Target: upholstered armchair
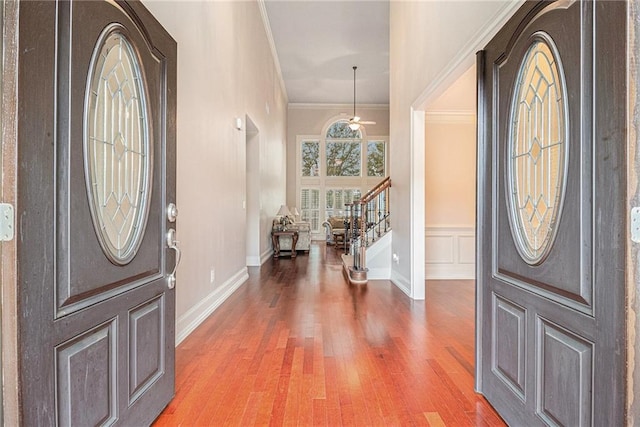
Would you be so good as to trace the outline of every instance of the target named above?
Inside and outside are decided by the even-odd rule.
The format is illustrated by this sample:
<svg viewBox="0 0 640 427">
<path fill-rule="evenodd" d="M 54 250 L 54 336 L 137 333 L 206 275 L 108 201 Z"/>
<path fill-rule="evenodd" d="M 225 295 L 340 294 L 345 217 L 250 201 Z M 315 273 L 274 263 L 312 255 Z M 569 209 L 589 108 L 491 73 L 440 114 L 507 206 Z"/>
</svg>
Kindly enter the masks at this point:
<svg viewBox="0 0 640 427">
<path fill-rule="evenodd" d="M 339 216 L 335 216 L 327 219 L 322 225 L 325 229 L 326 233 L 327 244 L 331 244 L 344 243 L 345 229 L 345 217 Z"/>
</svg>

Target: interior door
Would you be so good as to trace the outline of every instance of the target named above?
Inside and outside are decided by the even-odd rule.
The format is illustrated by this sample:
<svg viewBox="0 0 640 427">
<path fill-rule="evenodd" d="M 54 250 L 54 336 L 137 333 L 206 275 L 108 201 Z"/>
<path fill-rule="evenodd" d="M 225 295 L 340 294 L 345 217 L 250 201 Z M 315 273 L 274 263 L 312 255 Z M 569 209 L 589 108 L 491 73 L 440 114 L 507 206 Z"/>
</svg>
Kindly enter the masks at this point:
<svg viewBox="0 0 640 427">
<path fill-rule="evenodd" d="M 167 243 L 167 235 L 176 225 L 167 214 L 167 206 L 175 200 L 175 155 L 176 43 L 139 2 L 101 1 L 22 1 L 19 14 L 18 103 L 18 225 L 19 347 L 21 418 L 23 425 L 147 425 L 157 416 L 174 394 L 174 329 L 175 297 L 171 277 L 177 254 Z"/>
<path fill-rule="evenodd" d="M 479 171 L 478 192 L 478 304 L 477 387 L 510 425 L 623 425 L 624 416 L 625 337 L 624 330 L 626 130 L 625 73 L 626 41 L 625 2 L 619 1 L 526 2 L 478 56 Z"/>
</svg>

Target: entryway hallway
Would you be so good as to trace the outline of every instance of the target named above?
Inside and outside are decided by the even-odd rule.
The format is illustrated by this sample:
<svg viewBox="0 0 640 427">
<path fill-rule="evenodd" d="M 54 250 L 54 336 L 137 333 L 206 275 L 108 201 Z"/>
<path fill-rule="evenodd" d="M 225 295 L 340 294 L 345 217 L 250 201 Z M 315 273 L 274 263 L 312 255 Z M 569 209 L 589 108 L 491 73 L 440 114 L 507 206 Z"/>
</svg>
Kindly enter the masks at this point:
<svg viewBox="0 0 640 427">
<path fill-rule="evenodd" d="M 314 243 L 308 255 L 267 261 L 261 268 L 250 268 L 250 280 L 240 288 L 176 349 L 176 396 L 156 422 L 155 426 L 280 425 L 364 425 L 496 426 L 505 424 L 485 400 L 473 392 L 474 370 L 474 283 L 470 281 L 427 281 L 427 301 L 412 301 L 389 281 L 371 281 L 363 287 L 349 285 L 341 272 L 340 252 L 333 247 Z"/>
</svg>

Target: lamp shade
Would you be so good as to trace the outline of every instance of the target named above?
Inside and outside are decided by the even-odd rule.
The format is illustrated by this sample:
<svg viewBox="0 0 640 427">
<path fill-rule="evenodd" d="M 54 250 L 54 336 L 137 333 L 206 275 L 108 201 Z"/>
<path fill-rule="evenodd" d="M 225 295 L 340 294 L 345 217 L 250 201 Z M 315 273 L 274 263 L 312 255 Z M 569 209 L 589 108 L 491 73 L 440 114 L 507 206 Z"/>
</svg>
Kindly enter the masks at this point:
<svg viewBox="0 0 640 427">
<path fill-rule="evenodd" d="M 298 207 L 293 207 L 292 210 L 292 214 L 295 216 L 299 216 L 300 214 L 300 213 L 297 208 Z"/>
<path fill-rule="evenodd" d="M 291 215 L 291 213 L 286 205 L 281 205 L 281 206 L 277 214 L 277 216 L 287 216 Z"/>
</svg>

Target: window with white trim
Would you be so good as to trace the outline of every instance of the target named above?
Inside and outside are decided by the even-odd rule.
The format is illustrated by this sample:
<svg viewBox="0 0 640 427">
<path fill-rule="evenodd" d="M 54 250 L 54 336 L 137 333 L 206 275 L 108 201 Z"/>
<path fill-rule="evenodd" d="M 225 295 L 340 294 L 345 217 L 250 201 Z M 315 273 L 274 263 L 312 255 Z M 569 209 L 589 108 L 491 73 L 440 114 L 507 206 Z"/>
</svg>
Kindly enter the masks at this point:
<svg viewBox="0 0 640 427">
<path fill-rule="evenodd" d="M 348 120 L 340 118 L 329 123 L 323 136 L 297 136 L 297 191 L 301 215 L 301 220 L 310 222 L 312 231 L 318 236 L 322 235 L 322 223 L 330 217 L 346 215 L 345 204 L 350 203 L 359 198 L 388 175 L 387 158 L 388 152 L 387 143 L 388 137 L 368 137 L 363 127 L 354 131 L 348 127 Z"/>
<path fill-rule="evenodd" d="M 312 231 L 320 228 L 320 191 L 316 188 L 303 188 L 301 191 L 301 200 L 300 205 L 301 221 L 310 222 Z"/>
</svg>

